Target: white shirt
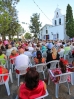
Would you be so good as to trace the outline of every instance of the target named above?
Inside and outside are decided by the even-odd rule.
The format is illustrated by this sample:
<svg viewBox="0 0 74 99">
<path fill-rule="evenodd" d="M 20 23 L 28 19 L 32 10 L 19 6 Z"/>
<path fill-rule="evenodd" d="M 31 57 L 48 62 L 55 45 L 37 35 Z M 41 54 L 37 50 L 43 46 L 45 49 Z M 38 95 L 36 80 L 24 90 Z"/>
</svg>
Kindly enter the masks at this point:
<svg viewBox="0 0 74 99">
<path fill-rule="evenodd" d="M 29 67 L 29 57 L 27 55 L 21 54 L 20 55 L 16 57 L 15 62 L 15 68 L 18 68 L 26 66 Z"/>
<path fill-rule="evenodd" d="M 58 53 L 59 54 L 63 52 L 63 54 L 65 50 L 64 50 L 62 47 Z"/>
<path fill-rule="evenodd" d="M 35 49 L 32 47 L 28 47 L 29 51 L 33 51 Z"/>
<path fill-rule="evenodd" d="M 60 50 L 60 52 L 64 52 L 65 51 L 62 47 Z"/>
<path fill-rule="evenodd" d="M 10 56 L 13 49 L 12 47 L 11 49 L 7 49 L 6 52 L 6 56 L 10 57 L 8 56 Z"/>
<path fill-rule="evenodd" d="M 30 57 L 32 56 L 31 52 L 27 51 L 25 51 L 24 54 Z"/>
</svg>

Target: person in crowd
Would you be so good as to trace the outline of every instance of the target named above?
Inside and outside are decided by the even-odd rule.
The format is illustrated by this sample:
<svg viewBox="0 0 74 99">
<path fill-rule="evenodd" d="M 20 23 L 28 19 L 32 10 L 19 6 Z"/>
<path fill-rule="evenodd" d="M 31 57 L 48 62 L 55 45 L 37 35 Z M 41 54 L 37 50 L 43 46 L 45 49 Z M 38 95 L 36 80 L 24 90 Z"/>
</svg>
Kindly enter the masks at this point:
<svg viewBox="0 0 74 99">
<path fill-rule="evenodd" d="M 41 51 L 37 51 L 36 54 L 37 58 L 36 56 L 34 59 L 35 64 L 45 63 L 46 62 L 45 58 L 42 57 L 42 55 Z"/>
<path fill-rule="evenodd" d="M 68 42 L 67 44 L 64 48 L 65 52 L 64 50 L 64 59 L 68 58 L 65 56 L 68 55 L 69 55 L 70 58 L 71 54 L 71 50 L 70 45 Z"/>
<path fill-rule="evenodd" d="M 12 40 L 10 44 L 11 44 L 13 48 L 14 45 L 14 40 Z"/>
<path fill-rule="evenodd" d="M 11 52 L 11 56 L 10 54 L 9 59 L 11 59 L 16 57 L 20 54 L 19 53 L 18 54 L 16 50 L 12 50 Z M 13 60 L 11 60 L 12 65 L 13 64 Z"/>
<path fill-rule="evenodd" d="M 2 66 L 0 66 L 0 74 L 4 74 L 9 72 L 8 69 L 7 69 Z M 4 76 L 2 80 L 2 75 L 1 77 L 0 75 L 0 83 L 3 79 L 5 82 L 7 80 L 8 76 Z"/>
<path fill-rule="evenodd" d="M 64 52 L 65 51 L 63 45 L 60 45 L 60 46 L 58 50 L 59 54 L 61 52 Z"/>
<path fill-rule="evenodd" d="M 47 49 L 44 43 L 43 42 L 41 49 L 42 53 L 46 52 L 47 50 Z"/>
<path fill-rule="evenodd" d="M 0 59 L 7 59 L 7 56 L 1 52 L 3 51 L 0 49 Z"/>
<path fill-rule="evenodd" d="M 7 59 L 7 57 L 4 53 L 3 55 L 1 48 L 0 51 L 0 59 Z M 5 60 L 1 60 L 1 63 L 4 64 L 5 64 Z"/>
<path fill-rule="evenodd" d="M 71 49 L 69 43 L 66 44 L 68 45 L 64 47 L 64 51 L 65 49 L 64 53 L 65 55 L 68 51 L 69 53 Z"/>
<path fill-rule="evenodd" d="M 62 44 L 65 48 L 65 41 L 63 39 Z"/>
<path fill-rule="evenodd" d="M 0 49 L 3 51 L 7 50 L 6 49 L 4 44 L 2 42 L 0 45 Z"/>
<path fill-rule="evenodd" d="M 66 67 L 62 61 L 59 62 L 59 67 L 61 68 L 61 72 L 64 73 L 66 73 Z"/>
<path fill-rule="evenodd" d="M 64 57 L 64 50 L 65 52 L 63 45 L 60 45 L 59 49 L 58 50 L 58 54 L 60 55 L 60 59 L 62 57 Z M 61 54 L 62 52 L 62 56 Z"/>
<path fill-rule="evenodd" d="M 34 52 L 33 50 L 32 55 L 33 58 L 38 57 L 36 56 L 37 48 L 34 48 Z"/>
<path fill-rule="evenodd" d="M 30 61 L 28 56 L 24 54 L 24 49 L 20 48 L 22 49 L 19 49 L 19 53 L 20 55 L 16 57 L 15 62 L 15 68 L 19 68 L 25 66 L 29 67 L 29 63 Z"/>
<path fill-rule="evenodd" d="M 19 44 L 18 42 L 15 42 L 15 47 L 18 48 Z"/>
<path fill-rule="evenodd" d="M 29 43 L 28 48 L 30 52 L 33 52 L 34 50 L 35 49 L 31 46 L 33 45 Z"/>
<path fill-rule="evenodd" d="M 29 51 L 28 46 L 26 46 L 24 54 L 30 57 L 32 57 L 32 53 Z"/>
<path fill-rule="evenodd" d="M 74 41 L 70 46 L 72 51 L 74 50 Z"/>
<path fill-rule="evenodd" d="M 51 50 L 53 46 L 52 40 L 51 42 L 50 40 L 47 46 L 48 49 Z"/>
<path fill-rule="evenodd" d="M 36 49 L 40 50 L 41 48 L 39 43 L 38 42 Z"/>
<path fill-rule="evenodd" d="M 3 42 L 6 48 L 7 50 L 8 48 L 8 44 L 9 44 L 8 40 L 5 39 L 4 42 Z"/>
<path fill-rule="evenodd" d="M 58 45 L 58 41 L 56 41 L 58 40 L 54 41 L 54 46 L 58 51 L 59 46 Z"/>
<path fill-rule="evenodd" d="M 34 69 L 36 68 L 30 68 L 25 75 L 25 82 L 21 82 L 18 90 L 18 98 L 21 99 L 34 99 L 43 95 L 45 95 L 46 85 L 43 81 L 39 80 L 39 73 Z"/>
<path fill-rule="evenodd" d="M 55 60 L 59 60 L 60 58 L 58 53 L 55 47 L 54 47 L 51 49 L 51 53 L 47 54 L 46 62 L 47 62 Z M 50 64 L 48 64 L 47 67 L 50 68 Z"/>
<path fill-rule="evenodd" d="M 11 54 L 12 49 L 13 51 L 12 45 L 8 45 L 8 49 L 6 51 L 6 55 L 8 59 Z"/>
<path fill-rule="evenodd" d="M 56 75 L 58 75 L 62 73 L 66 73 L 67 71 L 66 67 L 63 62 L 63 61 L 60 60 L 59 65 L 60 69 L 58 68 L 54 70 L 53 69 L 53 74 Z M 59 83 L 60 77 L 61 76 L 56 77 L 52 77 L 50 74 L 50 78 L 53 79 L 51 80 L 57 83 L 58 81 Z M 61 80 L 64 80 L 64 76 L 63 77 L 62 75 Z"/>
</svg>

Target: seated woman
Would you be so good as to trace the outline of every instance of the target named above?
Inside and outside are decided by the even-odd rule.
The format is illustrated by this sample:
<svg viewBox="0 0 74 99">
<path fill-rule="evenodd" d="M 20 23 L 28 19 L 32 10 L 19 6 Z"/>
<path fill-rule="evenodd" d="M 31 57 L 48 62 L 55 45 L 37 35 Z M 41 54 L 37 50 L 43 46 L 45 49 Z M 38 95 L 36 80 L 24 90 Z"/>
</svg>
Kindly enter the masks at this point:
<svg viewBox="0 0 74 99">
<path fill-rule="evenodd" d="M 52 52 L 47 54 L 46 62 L 52 61 L 55 60 L 59 60 L 60 58 L 58 53 L 55 47 L 54 46 L 51 50 L 51 51 Z M 49 65 L 48 63 L 47 68 L 50 68 L 50 64 Z M 56 65 L 56 67 L 57 67 L 57 66 Z"/>
<path fill-rule="evenodd" d="M 2 66 L 0 66 L 0 74 L 3 74 L 8 73 L 8 70 Z M 4 77 L 4 81 L 7 81 L 5 80 L 9 77 L 8 76 L 4 76 L 3 79 Z M 2 77 L 1 75 L 0 77 L 0 81 L 2 81 Z"/>
<path fill-rule="evenodd" d="M 17 50 L 12 50 L 11 55 L 10 54 L 9 59 L 11 59 L 17 57 L 19 54 L 15 51 Z M 13 64 L 13 60 L 11 60 L 12 65 Z"/>
<path fill-rule="evenodd" d="M 0 59 L 2 64 L 4 65 L 5 64 L 5 60 L 1 60 L 3 59 L 7 59 L 6 55 L 2 53 L 2 50 L 0 48 Z"/>
<path fill-rule="evenodd" d="M 18 91 L 18 95 L 19 99 L 34 99 L 41 96 L 45 95 L 46 86 L 44 82 L 40 80 L 39 79 L 39 74 L 36 70 L 35 68 L 30 68 L 27 72 L 25 76 L 25 83 L 21 83 L 19 88 Z"/>
<path fill-rule="evenodd" d="M 36 56 L 34 59 L 35 64 L 45 63 L 46 62 L 45 58 L 42 57 L 42 53 L 39 51 L 36 52 L 37 56 L 36 54 L 37 58 Z"/>
<path fill-rule="evenodd" d="M 59 74 L 68 72 L 68 70 L 62 60 L 59 62 L 59 66 L 60 68 L 53 69 L 52 71 L 54 75 L 59 75 Z M 56 78 L 51 76 L 50 74 L 50 77 L 52 80 L 53 81 L 56 83 L 57 82 L 60 80 L 60 76 L 56 77 Z M 66 76 L 61 76 L 61 80 L 64 80 L 64 77 Z M 69 82 L 70 80 L 70 76 L 69 75 L 67 79 L 68 79 Z"/>
</svg>

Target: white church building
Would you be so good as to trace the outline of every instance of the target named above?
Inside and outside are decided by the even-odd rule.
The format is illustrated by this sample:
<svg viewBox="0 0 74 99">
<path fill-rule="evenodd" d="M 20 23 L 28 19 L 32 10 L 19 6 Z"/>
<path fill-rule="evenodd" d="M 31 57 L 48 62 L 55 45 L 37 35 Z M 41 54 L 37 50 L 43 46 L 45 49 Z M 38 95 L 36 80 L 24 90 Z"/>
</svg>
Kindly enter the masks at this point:
<svg viewBox="0 0 74 99">
<path fill-rule="evenodd" d="M 65 21 L 65 15 L 63 15 L 61 14 L 61 10 L 58 8 L 57 7 L 54 13 L 54 18 L 52 20 L 52 25 L 47 24 L 43 27 L 40 29 L 38 36 L 39 39 L 44 40 L 48 40 L 46 39 L 51 40 L 67 40 L 69 38 L 66 34 L 66 25 L 67 23 Z"/>
</svg>

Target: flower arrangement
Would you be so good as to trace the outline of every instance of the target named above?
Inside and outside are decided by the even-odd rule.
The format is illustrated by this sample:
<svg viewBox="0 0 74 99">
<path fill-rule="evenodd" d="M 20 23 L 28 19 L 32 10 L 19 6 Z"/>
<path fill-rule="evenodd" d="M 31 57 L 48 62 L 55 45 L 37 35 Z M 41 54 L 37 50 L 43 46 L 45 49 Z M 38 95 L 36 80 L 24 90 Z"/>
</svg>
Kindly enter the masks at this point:
<svg viewBox="0 0 74 99">
<path fill-rule="evenodd" d="M 55 77 L 54 81 L 57 82 L 59 82 L 60 78 L 60 76 L 56 77 Z M 59 75 L 60 74 L 58 70 L 57 69 L 54 73 L 54 75 Z"/>
</svg>

